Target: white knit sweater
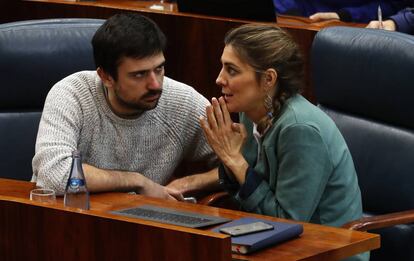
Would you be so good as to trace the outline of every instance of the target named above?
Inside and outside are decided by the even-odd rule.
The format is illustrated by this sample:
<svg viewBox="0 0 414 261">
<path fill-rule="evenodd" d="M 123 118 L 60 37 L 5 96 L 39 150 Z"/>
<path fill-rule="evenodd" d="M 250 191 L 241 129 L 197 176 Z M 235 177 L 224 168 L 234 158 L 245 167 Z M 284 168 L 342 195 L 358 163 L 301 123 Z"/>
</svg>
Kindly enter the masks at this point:
<svg viewBox="0 0 414 261">
<path fill-rule="evenodd" d="M 38 186 L 51 188 L 56 190 L 58 194 L 63 194 L 71 167 L 71 154 L 73 150 L 78 149 L 82 152 L 83 162 L 102 169 L 121 170 L 138 172 L 158 183 L 165 184 L 169 181 L 174 170 L 183 159 L 187 161 L 207 161 L 211 164 L 217 160 L 206 141 L 199 123 L 199 116 L 205 114 L 205 108 L 209 102 L 191 87 L 168 78 L 164 77 L 163 91 L 157 107 L 152 110 L 146 111 L 136 119 L 123 119 L 114 114 L 106 101 L 103 90 L 102 82 L 95 71 L 85 71 L 76 73 L 65 78 L 53 86 L 47 97 L 39 127 L 36 144 L 36 151 L 32 162 L 33 174 L 32 181 L 36 181 Z"/>
</svg>

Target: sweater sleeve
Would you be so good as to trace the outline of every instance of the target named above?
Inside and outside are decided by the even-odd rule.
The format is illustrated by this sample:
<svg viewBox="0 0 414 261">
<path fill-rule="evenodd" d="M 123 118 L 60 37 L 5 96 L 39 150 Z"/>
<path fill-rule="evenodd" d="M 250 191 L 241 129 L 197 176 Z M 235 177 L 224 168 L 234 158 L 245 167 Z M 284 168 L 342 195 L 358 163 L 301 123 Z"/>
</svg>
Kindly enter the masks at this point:
<svg viewBox="0 0 414 261">
<path fill-rule="evenodd" d="M 396 25 L 396 30 L 400 32 L 411 34 L 414 34 L 414 8 L 407 8 L 394 15 L 389 18 L 394 21 Z"/>
<path fill-rule="evenodd" d="M 248 211 L 263 214 L 271 215 L 277 217 L 305 221 L 310 221 L 318 205 L 330 175 L 334 169 L 327 149 L 317 129 L 309 125 L 297 124 L 289 127 L 281 132 L 275 152 L 279 162 L 277 173 L 271 173 L 268 175 L 277 175 L 276 186 L 271 188 L 267 181 L 262 179 L 254 191 L 245 200 L 239 195 L 238 197 L 243 208 Z"/>
<path fill-rule="evenodd" d="M 32 162 L 33 172 L 33 176 L 32 181 L 36 181 L 37 186 L 50 188 L 55 190 L 58 195 L 63 194 L 64 192 L 70 169 L 71 161 L 71 152 L 77 148 L 82 122 L 82 111 L 79 101 L 71 91 L 71 88 L 61 81 L 54 86 L 49 93 L 46 99 L 42 116 L 40 121 L 35 150 L 35 155 Z"/>
<path fill-rule="evenodd" d="M 218 161 L 217 157 L 209 145 L 204 134 L 199 121 L 200 116 L 206 117 L 205 111 L 207 106 L 210 104 L 207 99 L 192 88 L 189 91 L 191 95 L 189 96 L 189 100 L 188 102 L 190 106 L 186 108 L 188 124 L 187 129 L 188 136 L 192 137 L 190 147 L 189 145 L 190 150 L 187 151 L 185 157 L 187 161 L 198 162 L 205 162 L 210 168 L 218 166 Z"/>
</svg>

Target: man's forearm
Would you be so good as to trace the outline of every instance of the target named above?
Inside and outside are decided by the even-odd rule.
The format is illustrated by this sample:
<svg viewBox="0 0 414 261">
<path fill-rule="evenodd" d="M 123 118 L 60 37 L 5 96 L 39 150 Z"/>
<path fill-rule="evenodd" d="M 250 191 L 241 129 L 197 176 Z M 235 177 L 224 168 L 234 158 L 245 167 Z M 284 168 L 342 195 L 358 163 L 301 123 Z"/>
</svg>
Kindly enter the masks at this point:
<svg viewBox="0 0 414 261">
<path fill-rule="evenodd" d="M 177 179 L 173 181 L 166 186 L 175 189 L 181 192 L 181 193 L 185 193 L 204 190 L 213 190 L 219 188 L 218 177 L 218 167 L 211 170 L 203 173 L 201 173 L 192 175 Z"/>
<path fill-rule="evenodd" d="M 89 192 L 123 191 L 134 191 L 136 192 L 145 185 L 145 178 L 141 174 L 123 171 L 109 170 L 100 169 L 88 164 L 83 163 L 83 168 Z"/>
<path fill-rule="evenodd" d="M 215 189 L 219 187 L 218 178 L 218 168 L 215 168 L 211 170 L 210 171 L 198 174 L 193 175 L 194 179 L 192 186 L 194 190 L 210 190 Z"/>
</svg>

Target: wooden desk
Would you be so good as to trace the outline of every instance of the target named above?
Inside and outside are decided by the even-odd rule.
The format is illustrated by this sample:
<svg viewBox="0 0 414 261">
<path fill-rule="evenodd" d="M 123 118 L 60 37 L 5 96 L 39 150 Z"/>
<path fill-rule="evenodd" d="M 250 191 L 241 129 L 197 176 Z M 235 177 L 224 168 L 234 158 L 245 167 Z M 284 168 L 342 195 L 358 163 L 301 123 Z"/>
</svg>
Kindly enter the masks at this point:
<svg viewBox="0 0 414 261">
<path fill-rule="evenodd" d="M 0 239 L 0 253 L 9 253 L 2 256 L 2 260 L 23 260 L 27 257 L 22 248 L 32 253 L 31 260 L 50 254 L 59 255 L 59 260 L 71 260 L 76 256 L 89 258 L 88 260 L 143 260 L 230 260 L 230 240 L 228 236 L 211 232 L 207 230 L 193 229 L 125 217 L 107 213 L 107 211 L 146 204 L 151 204 L 235 219 L 245 216 L 250 216 L 279 221 L 287 221 L 275 218 L 187 203 L 167 201 L 136 195 L 121 193 L 108 193 L 91 195 L 91 211 L 80 211 L 63 207 L 62 198 L 52 205 L 44 205 L 28 200 L 30 190 L 34 187 L 34 183 L 12 180 L 0 179 Z M 378 248 L 381 242 L 378 235 L 319 225 L 304 223 L 304 232 L 301 237 L 247 256 L 233 254 L 233 258 L 244 260 L 338 260 L 362 252 Z M 43 237 L 45 244 L 36 240 Z M 78 244 L 75 249 L 73 244 Z"/>
<path fill-rule="evenodd" d="M 158 1 L 141 1 L 105 0 L 76 2 L 61 0 L 24 0 L 19 8 L 11 9 L 8 15 L 16 20 L 18 16 L 20 20 L 29 19 L 75 17 L 105 18 L 122 11 L 131 11 L 140 13 L 149 17 L 155 21 L 167 36 L 168 40 L 168 46 L 166 52 L 166 75 L 170 76 L 175 79 L 191 85 L 208 98 L 221 95 L 221 90 L 214 84 L 221 67 L 220 58 L 222 52 L 224 35 L 229 29 L 252 21 L 216 17 L 177 12 L 176 4 L 165 4 L 165 11 L 149 10 L 149 7 Z M 363 25 L 338 22 L 311 23 L 309 19 L 301 17 L 279 16 L 277 25 L 289 31 L 299 44 L 304 54 L 305 62 L 305 83 L 304 96 L 315 102 L 311 81 L 309 61 L 309 54 L 314 36 L 323 27 L 334 25 L 362 26 Z M 15 14 L 13 10 L 18 10 L 19 15 Z"/>
</svg>

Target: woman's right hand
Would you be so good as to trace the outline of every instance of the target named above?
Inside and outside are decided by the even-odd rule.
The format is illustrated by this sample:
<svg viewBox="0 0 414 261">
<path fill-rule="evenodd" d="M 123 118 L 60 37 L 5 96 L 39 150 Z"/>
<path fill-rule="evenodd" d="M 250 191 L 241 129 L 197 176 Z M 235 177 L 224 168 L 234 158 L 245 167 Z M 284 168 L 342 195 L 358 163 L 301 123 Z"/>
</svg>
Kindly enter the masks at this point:
<svg viewBox="0 0 414 261">
<path fill-rule="evenodd" d="M 235 123 L 231 120 L 230 114 L 228 111 L 226 103 L 223 97 L 220 97 L 218 101 L 215 97 L 212 100 L 212 105 L 206 107 L 207 120 L 204 117 L 200 118 L 200 124 L 203 129 L 208 142 L 222 162 L 227 168 L 231 170 L 240 184 L 244 183 L 245 175 L 248 165 L 242 154 L 242 148 L 247 136 L 246 130 L 243 124 Z"/>
</svg>

